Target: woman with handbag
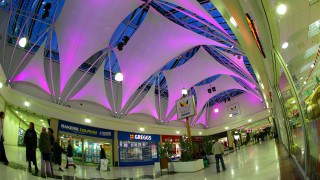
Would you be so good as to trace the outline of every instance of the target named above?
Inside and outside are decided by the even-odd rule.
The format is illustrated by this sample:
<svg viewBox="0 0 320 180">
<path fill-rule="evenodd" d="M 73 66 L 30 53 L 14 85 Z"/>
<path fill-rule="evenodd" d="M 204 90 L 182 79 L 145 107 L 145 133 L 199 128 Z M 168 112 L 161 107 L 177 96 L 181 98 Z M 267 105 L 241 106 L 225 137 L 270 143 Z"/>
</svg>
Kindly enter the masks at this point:
<svg viewBox="0 0 320 180">
<path fill-rule="evenodd" d="M 58 137 L 55 142 L 53 148 L 53 161 L 54 163 L 59 165 L 59 171 L 60 171 L 64 172 L 63 171 L 61 167 L 62 157 L 62 153 L 67 153 L 60 145 L 60 138 Z"/>
</svg>

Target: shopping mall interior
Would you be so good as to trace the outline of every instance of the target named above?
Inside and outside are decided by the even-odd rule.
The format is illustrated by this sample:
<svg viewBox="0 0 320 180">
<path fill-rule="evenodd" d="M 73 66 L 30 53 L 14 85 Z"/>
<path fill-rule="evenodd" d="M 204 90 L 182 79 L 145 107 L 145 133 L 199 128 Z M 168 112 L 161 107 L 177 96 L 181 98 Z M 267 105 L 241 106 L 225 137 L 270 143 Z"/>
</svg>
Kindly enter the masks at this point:
<svg viewBox="0 0 320 180">
<path fill-rule="evenodd" d="M 120 0 L 0 0 L 0 111 L 4 113 L 0 118 L 0 179 L 214 179 L 320 179 L 320 99 L 320 70 L 319 66 L 320 46 L 320 0 Z M 31 148 L 31 157 L 27 139 L 34 124 L 38 148 Z M 45 128 L 52 128 L 55 142 L 49 138 Z M 40 172 L 29 164 L 26 160 L 38 165 Z M 220 155 L 224 160 L 224 165 L 219 163 Z M 221 154 L 217 153 L 216 147 L 222 148 Z M 62 153 L 61 157 L 57 156 L 56 148 Z M 60 158 L 62 170 L 57 164 Z"/>
</svg>

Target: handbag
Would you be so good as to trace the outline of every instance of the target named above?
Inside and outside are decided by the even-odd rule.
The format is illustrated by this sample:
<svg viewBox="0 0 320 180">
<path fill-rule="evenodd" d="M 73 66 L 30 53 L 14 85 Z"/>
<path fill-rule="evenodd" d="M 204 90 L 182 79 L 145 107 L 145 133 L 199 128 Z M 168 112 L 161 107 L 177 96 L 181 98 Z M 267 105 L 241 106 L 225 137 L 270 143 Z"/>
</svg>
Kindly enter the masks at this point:
<svg viewBox="0 0 320 180">
<path fill-rule="evenodd" d="M 105 170 L 110 171 L 109 166 L 108 168 L 108 163 L 109 163 L 108 159 L 100 159 L 100 170 Z"/>
<path fill-rule="evenodd" d="M 66 165 L 70 166 L 73 166 L 74 164 L 73 158 L 71 157 L 67 157 L 67 160 L 68 164 Z"/>
</svg>

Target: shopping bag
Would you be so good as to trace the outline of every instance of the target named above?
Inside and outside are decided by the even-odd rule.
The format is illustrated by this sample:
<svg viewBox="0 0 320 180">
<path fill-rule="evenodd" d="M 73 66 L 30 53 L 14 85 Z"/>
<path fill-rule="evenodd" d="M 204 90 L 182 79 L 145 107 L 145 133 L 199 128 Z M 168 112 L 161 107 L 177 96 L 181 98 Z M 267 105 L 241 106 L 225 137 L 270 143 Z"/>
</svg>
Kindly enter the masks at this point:
<svg viewBox="0 0 320 180">
<path fill-rule="evenodd" d="M 67 157 L 68 164 L 66 165 L 71 166 L 75 165 L 74 164 L 73 158 L 71 157 Z"/>
<path fill-rule="evenodd" d="M 100 159 L 100 170 L 105 170 L 109 171 L 110 170 L 108 166 L 108 161 L 109 163 L 108 159 Z"/>
</svg>

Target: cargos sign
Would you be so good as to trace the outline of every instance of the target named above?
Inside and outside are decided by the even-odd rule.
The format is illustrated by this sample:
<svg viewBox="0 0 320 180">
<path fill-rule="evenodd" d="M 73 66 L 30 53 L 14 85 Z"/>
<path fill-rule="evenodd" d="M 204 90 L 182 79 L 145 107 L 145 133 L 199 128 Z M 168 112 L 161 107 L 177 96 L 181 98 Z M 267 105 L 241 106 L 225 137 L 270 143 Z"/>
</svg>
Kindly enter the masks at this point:
<svg viewBox="0 0 320 180">
<path fill-rule="evenodd" d="M 103 138 L 113 139 L 114 133 L 113 135 L 114 131 L 112 130 L 110 130 L 98 128 L 87 126 L 82 125 L 64 121 L 60 120 L 59 121 L 58 130 L 61 131 L 88 136 Z"/>
</svg>

